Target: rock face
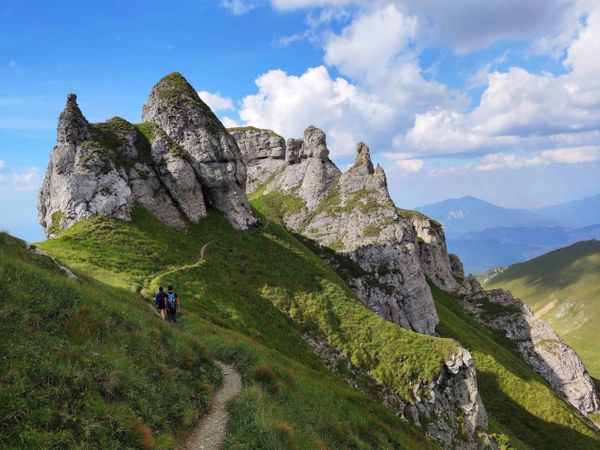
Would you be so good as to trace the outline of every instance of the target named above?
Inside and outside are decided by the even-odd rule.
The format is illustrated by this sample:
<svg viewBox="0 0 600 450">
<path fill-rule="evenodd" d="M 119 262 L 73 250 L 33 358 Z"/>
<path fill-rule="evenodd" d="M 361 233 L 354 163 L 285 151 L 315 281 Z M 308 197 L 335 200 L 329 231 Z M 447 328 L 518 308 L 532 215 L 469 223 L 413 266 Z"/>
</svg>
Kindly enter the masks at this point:
<svg viewBox="0 0 600 450">
<path fill-rule="evenodd" d="M 378 382 L 367 374 L 369 392 L 376 392 L 379 400 L 397 415 L 425 428 L 428 437 L 436 441 L 443 448 L 456 448 L 473 449 L 486 447 L 478 439 L 488 430 L 488 418 L 477 388 L 475 369 L 472 359 L 468 351 L 460 348 L 443 363 L 441 371 L 435 380 L 413 385 L 411 400 L 403 398 L 387 385 Z M 359 390 L 365 389 L 365 374 L 346 359 L 342 353 L 310 335 L 304 335 L 305 339 L 329 369 L 336 373 L 342 365 L 348 369 L 341 373 L 349 385 Z"/>
<path fill-rule="evenodd" d="M 251 212 L 245 192 L 246 188 L 246 170 L 236 141 L 227 131 L 223 125 L 206 104 L 201 100 L 196 92 L 180 74 L 174 73 L 165 77 L 155 85 L 142 111 L 142 119 L 159 127 L 173 141 L 182 149 L 183 157 L 190 165 L 203 188 L 208 205 L 222 212 L 237 229 L 244 229 L 257 222 Z"/>
<path fill-rule="evenodd" d="M 270 172 L 260 187 L 260 194 L 287 205 L 281 216 L 287 227 L 322 246 L 329 247 L 357 266 L 357 270 L 347 274 L 346 280 L 361 300 L 378 315 L 401 326 L 421 333 L 434 334 L 438 319 L 431 294 L 420 265 L 416 231 L 411 221 L 406 219 L 394 205 L 389 195 L 385 173 L 380 166 L 373 167 L 368 147 L 362 143 L 358 144 L 356 161 L 348 171 L 342 174 L 329 158 L 325 134 L 320 130 L 312 126 L 306 129 L 303 139 L 288 139 L 286 146 L 285 164 L 276 169 L 269 165 Z"/>
<path fill-rule="evenodd" d="M 521 300 L 514 298 L 510 292 L 499 289 L 484 291 L 474 276 L 468 276 L 462 287 L 460 300 L 462 307 L 480 322 L 491 328 L 501 331 L 509 339 L 514 342 L 523 359 L 552 386 L 555 390 L 584 415 L 600 411 L 600 405 L 594 384 L 576 352 L 565 343 L 545 321 L 535 317 L 531 310 Z"/>
<path fill-rule="evenodd" d="M 442 226 L 439 222 L 435 221 L 420 213 L 413 211 L 406 211 L 405 214 L 410 218 L 418 236 L 417 240 L 419 244 L 419 259 L 424 273 L 431 282 L 441 289 L 450 292 L 454 292 L 458 290 L 462 281 L 460 273 L 462 272 L 462 264 L 456 255 L 450 256 L 447 252 L 445 236 Z"/>
<path fill-rule="evenodd" d="M 103 123 L 89 124 L 78 107 L 74 93 L 68 96 L 65 109 L 60 116 L 57 129 L 57 140 L 38 200 L 39 220 L 49 238 L 76 222 L 97 215 L 129 220 L 135 204 L 141 204 L 164 222 L 178 228 L 185 227 L 186 220 L 196 222 L 207 215 L 207 205 L 221 211 L 236 228 L 242 229 L 257 222 L 250 210 L 245 193 L 245 168 L 235 141 L 180 74 L 170 74 L 155 86 L 144 110 L 144 116 L 149 122 L 135 126 L 117 117 Z"/>
<path fill-rule="evenodd" d="M 253 192 L 271 176 L 276 172 L 285 166 L 286 144 L 284 138 L 269 130 L 258 129 L 253 127 L 230 128 L 228 131 L 237 141 L 241 154 L 243 160 L 247 167 L 247 192 Z"/>
</svg>

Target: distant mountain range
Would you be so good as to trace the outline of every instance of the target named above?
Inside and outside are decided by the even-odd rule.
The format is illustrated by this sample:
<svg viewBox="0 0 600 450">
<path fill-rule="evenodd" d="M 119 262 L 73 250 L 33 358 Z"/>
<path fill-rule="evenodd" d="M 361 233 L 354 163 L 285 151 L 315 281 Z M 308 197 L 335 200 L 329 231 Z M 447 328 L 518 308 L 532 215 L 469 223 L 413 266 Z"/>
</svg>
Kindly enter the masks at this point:
<svg viewBox="0 0 600 450">
<path fill-rule="evenodd" d="M 446 200 L 416 209 L 444 224 L 449 250 L 459 255 L 463 261 L 468 272 L 480 273 L 491 268 L 525 261 L 555 249 L 583 240 L 600 239 L 600 195 L 532 210 L 504 208 L 471 196 Z"/>
</svg>

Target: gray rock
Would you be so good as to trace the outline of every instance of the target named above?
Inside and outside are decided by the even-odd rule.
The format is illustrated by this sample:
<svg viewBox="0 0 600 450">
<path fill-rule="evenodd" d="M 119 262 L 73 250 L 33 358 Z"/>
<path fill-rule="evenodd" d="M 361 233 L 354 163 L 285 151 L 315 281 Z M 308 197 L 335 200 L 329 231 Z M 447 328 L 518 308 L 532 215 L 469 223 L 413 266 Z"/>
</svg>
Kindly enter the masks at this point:
<svg viewBox="0 0 600 450">
<path fill-rule="evenodd" d="M 461 290 L 460 302 L 464 309 L 486 326 L 501 331 L 509 339 L 514 342 L 523 359 L 552 386 L 554 390 L 585 415 L 600 411 L 600 404 L 594 384 L 577 353 L 564 342 L 546 322 L 534 315 L 527 305 L 507 291 L 496 289 L 488 291 L 483 290 L 475 278 L 471 275 L 466 278 Z"/>
<path fill-rule="evenodd" d="M 302 140 L 292 139 L 287 140 L 285 165 L 281 168 L 270 167 L 266 185 L 262 185 L 264 196 L 276 192 L 285 196 L 296 197 L 302 206 L 291 211 L 283 211 L 283 219 L 287 227 L 322 246 L 329 247 L 349 258 L 361 268 L 358 276 L 349 276 L 345 279 L 361 300 L 371 309 L 381 316 L 403 327 L 428 334 L 434 334 L 438 319 L 431 294 L 420 266 L 417 238 L 414 226 L 400 215 L 389 195 L 385 173 L 380 166 L 374 167 L 371 161 L 368 147 L 362 143 L 358 144 L 356 163 L 343 175 L 329 158 L 325 134 L 311 125 L 306 130 Z M 262 164 L 266 159 L 255 159 L 247 164 Z"/>
<path fill-rule="evenodd" d="M 450 292 L 454 292 L 458 290 L 465 274 L 461 277 L 458 263 L 462 267 L 460 260 L 456 257 L 452 259 L 447 251 L 445 235 L 441 224 L 418 212 L 410 211 L 408 215 L 416 231 L 418 238 L 420 263 L 426 277 L 434 284 L 441 289 Z"/>
<path fill-rule="evenodd" d="M 210 109 L 200 98 L 195 90 L 178 72 L 166 76 L 155 85 L 142 111 L 143 120 L 156 125 L 183 150 L 203 187 L 207 203 L 224 214 L 237 229 L 244 229 L 257 223 L 257 219 L 253 216 L 245 194 L 246 184 L 246 170 L 237 143 Z"/>
<path fill-rule="evenodd" d="M 450 264 L 450 270 L 452 275 L 457 282 L 462 285 L 465 278 L 464 267 L 462 262 L 458 256 L 454 254 L 449 254 Z"/>
<path fill-rule="evenodd" d="M 347 357 L 321 339 L 305 334 L 305 339 L 330 370 L 337 373 L 342 366 L 347 368 L 340 373 L 348 384 L 358 390 L 366 390 L 371 395 L 375 392 L 379 400 L 398 416 L 425 428 L 428 437 L 434 440 L 443 448 L 461 448 L 466 449 L 495 448 L 494 443 L 487 447 L 482 441 L 488 428 L 488 418 L 477 388 L 476 373 L 472 358 L 467 350 L 460 348 L 441 364 L 439 374 L 432 380 L 415 383 L 411 388 L 411 398 L 407 400 L 385 384 L 378 382 L 369 374 L 362 371 L 351 363 Z M 368 387 L 365 387 L 365 379 L 369 380 Z"/>
<path fill-rule="evenodd" d="M 314 127 L 308 127 L 305 131 L 303 140 L 288 140 L 286 152 L 290 152 L 290 147 L 295 156 L 290 159 L 286 156 L 286 164 L 276 172 L 271 175 L 268 184 L 265 188 L 265 195 L 274 191 L 300 198 L 305 203 L 305 208 L 301 211 L 296 211 L 294 217 L 289 216 L 289 225 L 293 222 L 300 224 L 318 204 L 339 178 L 341 173 L 332 161 L 328 158 L 329 152 L 326 146 L 325 134 L 320 130 Z"/>
<path fill-rule="evenodd" d="M 207 214 L 207 206 L 211 206 L 224 214 L 236 228 L 243 229 L 258 222 L 251 212 L 245 193 L 246 169 L 235 141 L 180 74 L 171 74 L 160 81 L 154 88 L 144 109 L 144 117 L 151 121 L 143 126 L 151 135 L 149 140 L 134 126 L 119 117 L 100 124 L 89 124 L 79 109 L 75 94 L 69 94 L 66 106 L 59 119 L 57 129 L 57 139 L 38 199 L 39 220 L 49 238 L 76 222 L 97 215 L 130 221 L 134 205 L 141 204 L 162 221 L 177 228 L 184 228 L 187 220 L 197 222 Z"/>
<path fill-rule="evenodd" d="M 286 156 L 286 144 L 284 139 L 271 130 L 264 130 L 251 127 L 241 127 L 239 128 L 232 128 L 228 130 L 238 143 L 242 158 L 247 168 L 247 182 L 246 191 L 249 193 L 253 192 L 272 176 L 286 165 L 284 160 Z"/>
</svg>

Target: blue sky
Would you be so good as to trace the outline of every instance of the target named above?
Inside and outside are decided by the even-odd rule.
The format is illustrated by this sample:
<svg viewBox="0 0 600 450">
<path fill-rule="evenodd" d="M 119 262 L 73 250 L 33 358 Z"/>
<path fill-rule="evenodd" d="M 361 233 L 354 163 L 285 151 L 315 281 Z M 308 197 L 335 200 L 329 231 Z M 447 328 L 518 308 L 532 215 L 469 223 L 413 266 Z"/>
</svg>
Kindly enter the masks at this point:
<svg viewBox="0 0 600 450">
<path fill-rule="evenodd" d="M 3 212 L 0 227 L 31 241 L 43 238 L 36 217 L 35 199 L 54 143 L 56 120 L 70 91 L 77 93 L 80 106 L 89 121 L 100 121 L 117 115 L 137 123 L 141 108 L 153 84 L 166 74 L 176 70 L 184 74 L 227 125 L 248 124 L 272 128 L 287 137 L 298 137 L 311 123 L 326 130 L 333 159 L 344 169 L 352 160 L 356 141 L 367 141 L 376 160 L 387 169 L 391 193 L 400 207 L 413 207 L 451 197 L 473 195 L 509 207 L 537 207 L 600 193 L 600 87 L 599 74 L 600 8 L 588 0 L 505 0 L 444 2 L 432 0 L 251 0 L 179 1 L 28 2 L 6 1 L 0 4 L 0 205 Z"/>
</svg>

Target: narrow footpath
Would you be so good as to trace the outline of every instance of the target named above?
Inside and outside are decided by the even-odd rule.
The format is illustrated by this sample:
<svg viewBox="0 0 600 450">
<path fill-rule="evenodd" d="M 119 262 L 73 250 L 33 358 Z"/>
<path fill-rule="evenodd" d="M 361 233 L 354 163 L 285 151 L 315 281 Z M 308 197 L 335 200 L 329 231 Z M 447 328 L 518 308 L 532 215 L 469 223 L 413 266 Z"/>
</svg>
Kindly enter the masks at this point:
<svg viewBox="0 0 600 450">
<path fill-rule="evenodd" d="M 242 387 L 242 381 L 239 372 L 232 366 L 219 361 L 215 361 L 222 369 L 224 376 L 223 383 L 213 397 L 213 402 L 210 410 L 201 420 L 197 427 L 191 434 L 185 448 L 188 450 L 216 450 L 220 449 L 225 439 L 229 414 L 228 416 L 227 405 L 228 401 L 241 391 Z"/>
<path fill-rule="evenodd" d="M 242 390 L 242 384 L 241 375 L 234 366 L 216 360 L 214 361 L 222 370 L 224 375 L 222 384 L 213 396 L 211 408 L 208 413 L 203 416 L 199 423 L 190 435 L 184 448 L 187 450 L 216 450 L 220 449 L 226 437 L 227 425 L 229 417 L 227 409 L 227 403 Z M 149 284 L 157 280 L 161 277 L 172 274 L 178 271 L 192 269 L 198 267 L 204 263 L 206 249 L 213 241 L 204 244 L 201 249 L 198 261 L 194 264 L 182 266 L 168 270 L 155 276 Z M 160 317 L 156 309 L 150 303 L 148 306 Z"/>
</svg>

